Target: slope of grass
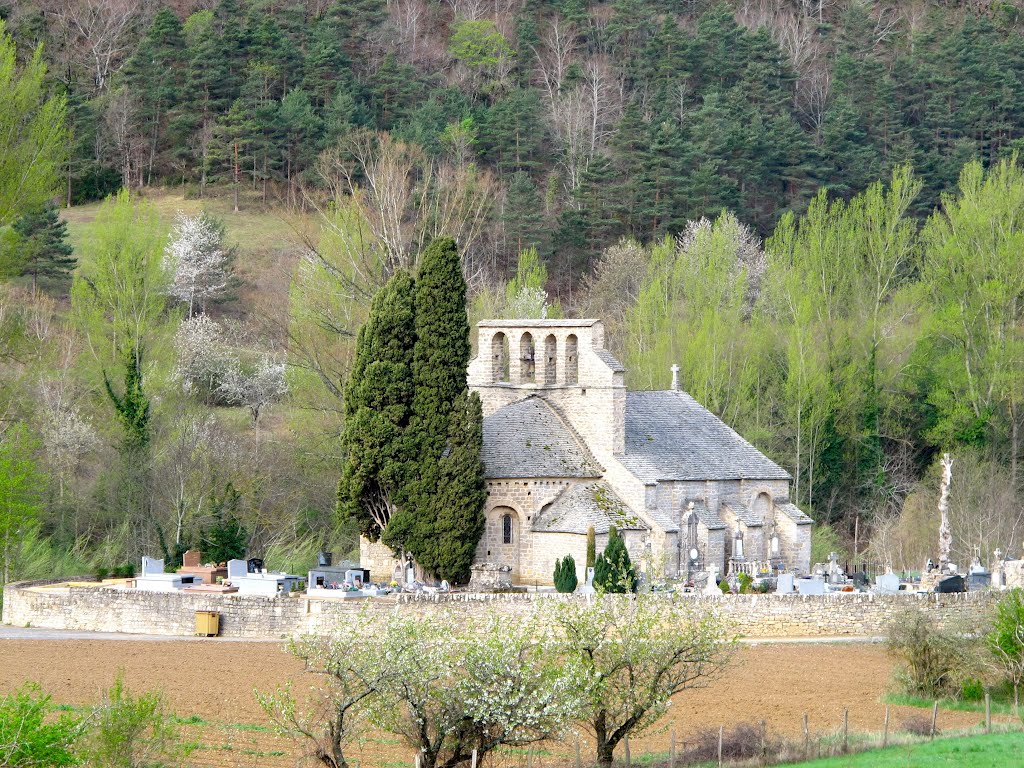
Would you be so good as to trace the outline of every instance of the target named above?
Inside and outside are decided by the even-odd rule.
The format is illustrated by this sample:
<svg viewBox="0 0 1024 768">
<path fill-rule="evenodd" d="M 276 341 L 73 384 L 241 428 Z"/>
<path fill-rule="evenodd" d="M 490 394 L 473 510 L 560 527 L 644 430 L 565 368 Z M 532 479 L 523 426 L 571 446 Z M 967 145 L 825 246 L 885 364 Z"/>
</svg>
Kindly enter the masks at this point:
<svg viewBox="0 0 1024 768">
<path fill-rule="evenodd" d="M 1024 761 L 1021 756 L 1024 751 L 1024 732 L 1009 733 L 952 738 L 893 747 L 882 750 L 874 750 L 858 754 L 831 758 L 796 764 L 803 768 L 1018 768 Z"/>
</svg>

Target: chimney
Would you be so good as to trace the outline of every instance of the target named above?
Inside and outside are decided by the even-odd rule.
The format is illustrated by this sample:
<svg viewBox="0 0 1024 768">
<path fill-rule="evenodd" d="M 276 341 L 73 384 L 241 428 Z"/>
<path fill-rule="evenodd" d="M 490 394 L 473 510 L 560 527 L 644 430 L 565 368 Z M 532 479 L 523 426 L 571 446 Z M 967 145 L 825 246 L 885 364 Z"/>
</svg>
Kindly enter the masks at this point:
<svg viewBox="0 0 1024 768">
<path fill-rule="evenodd" d="M 671 390 L 674 391 L 680 391 L 679 372 L 680 368 L 676 363 L 671 366 L 672 377 Z"/>
</svg>

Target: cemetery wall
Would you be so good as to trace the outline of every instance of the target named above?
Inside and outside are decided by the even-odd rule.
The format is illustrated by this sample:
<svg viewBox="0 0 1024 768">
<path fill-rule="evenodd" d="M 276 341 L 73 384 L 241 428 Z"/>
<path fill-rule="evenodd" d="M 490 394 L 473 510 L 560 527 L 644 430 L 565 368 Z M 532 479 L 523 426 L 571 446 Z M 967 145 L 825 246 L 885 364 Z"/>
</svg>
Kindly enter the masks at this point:
<svg viewBox="0 0 1024 768">
<path fill-rule="evenodd" d="M 192 635 L 195 629 L 195 611 L 219 611 L 222 636 L 237 638 L 285 637 L 310 631 L 323 631 L 346 623 L 346 618 L 365 607 L 372 611 L 412 611 L 427 620 L 436 619 L 448 608 L 471 620 L 495 610 L 512 618 L 527 613 L 538 600 L 570 600 L 582 597 L 527 594 L 458 594 L 423 596 L 403 595 L 369 599 L 319 599 L 131 591 L 83 586 L 39 589 L 40 582 L 11 584 L 4 587 L 3 622 L 7 624 L 57 629 L 165 635 Z M 720 612 L 744 636 L 755 638 L 802 637 L 883 636 L 891 619 L 902 609 L 915 606 L 929 611 L 941 626 L 970 630 L 983 626 L 1000 594 L 996 592 L 978 592 L 959 595 L 903 595 L 833 594 L 821 596 L 778 595 L 686 596 L 681 598 Z"/>
</svg>

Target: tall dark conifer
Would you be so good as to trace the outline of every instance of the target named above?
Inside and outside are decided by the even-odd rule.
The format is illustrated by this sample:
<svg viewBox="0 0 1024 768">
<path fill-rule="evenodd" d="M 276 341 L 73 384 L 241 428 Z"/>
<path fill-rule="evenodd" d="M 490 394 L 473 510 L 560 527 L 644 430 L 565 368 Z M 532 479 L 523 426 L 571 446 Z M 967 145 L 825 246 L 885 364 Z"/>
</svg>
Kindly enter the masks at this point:
<svg viewBox="0 0 1024 768">
<path fill-rule="evenodd" d="M 51 202 L 42 208 L 25 215 L 12 226 L 19 237 L 18 249 L 21 255 L 18 266 L 21 274 L 32 279 L 33 284 L 51 292 L 65 292 L 70 286 L 71 275 L 77 263 L 73 255 L 73 249 L 67 241 L 67 224 L 59 218 L 57 207 Z"/>
<path fill-rule="evenodd" d="M 379 537 L 407 493 L 407 486 L 413 472 L 407 432 L 412 412 L 413 390 L 412 368 L 415 333 L 415 296 L 413 279 L 406 271 L 396 273 L 374 298 L 367 323 L 360 329 L 354 365 L 345 391 L 345 427 L 342 438 L 346 458 L 338 490 L 339 517 L 355 520 L 362 534 L 375 541 Z"/>
<path fill-rule="evenodd" d="M 407 550 L 424 569 L 438 577 L 453 580 L 466 579 L 478 539 L 483 533 L 484 471 L 480 456 L 482 444 L 482 417 L 478 398 L 467 393 L 467 367 L 470 358 L 469 325 L 465 307 L 466 287 L 456 242 L 446 237 L 435 240 L 424 253 L 416 288 L 416 337 L 413 359 L 413 396 L 409 446 L 415 457 L 417 479 L 411 484 L 409 497 L 403 508 L 394 515 L 383 539 L 391 548 Z"/>
</svg>

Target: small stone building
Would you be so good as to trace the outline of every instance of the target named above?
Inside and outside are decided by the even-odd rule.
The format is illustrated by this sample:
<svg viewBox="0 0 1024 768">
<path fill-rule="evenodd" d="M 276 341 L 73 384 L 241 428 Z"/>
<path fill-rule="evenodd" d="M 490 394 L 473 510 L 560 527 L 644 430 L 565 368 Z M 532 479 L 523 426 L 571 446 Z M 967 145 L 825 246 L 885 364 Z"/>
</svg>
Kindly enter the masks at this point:
<svg viewBox="0 0 1024 768">
<path fill-rule="evenodd" d="M 583 580 L 587 529 L 594 527 L 599 551 L 606 544 L 609 526 L 617 526 L 635 563 L 651 575 L 703 579 L 712 565 L 721 572 L 809 571 L 811 520 L 789 500 L 790 476 L 677 386 L 667 391 L 627 392 L 624 382 L 624 368 L 604 346 L 604 328 L 600 320 L 489 320 L 478 323 L 478 354 L 469 364 L 469 386 L 483 401 L 484 460 L 487 476 L 486 529 L 477 549 L 476 560 L 510 567 L 513 583 L 550 585 L 556 559 L 572 554 Z M 381 579 L 390 574 L 395 564 L 383 547 L 362 542 L 363 565 Z"/>
</svg>

